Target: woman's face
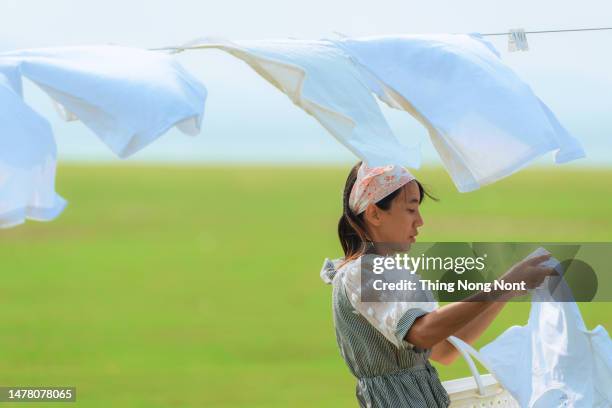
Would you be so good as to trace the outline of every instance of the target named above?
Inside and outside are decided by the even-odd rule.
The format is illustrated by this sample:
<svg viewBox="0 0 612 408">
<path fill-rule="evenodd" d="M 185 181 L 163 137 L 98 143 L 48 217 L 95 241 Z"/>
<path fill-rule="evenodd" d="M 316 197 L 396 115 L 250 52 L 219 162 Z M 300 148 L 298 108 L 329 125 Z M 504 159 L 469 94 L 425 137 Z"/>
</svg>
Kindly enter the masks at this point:
<svg viewBox="0 0 612 408">
<path fill-rule="evenodd" d="M 418 230 L 424 223 L 421 215 L 419 206 L 420 202 L 420 194 L 417 182 L 413 181 L 406 184 L 392 201 L 389 210 L 382 210 L 374 205 L 370 208 L 366 210 L 366 218 L 368 221 L 371 236 L 374 242 L 383 243 L 388 243 L 394 246 L 399 246 L 399 250 L 407 251 L 410 247 L 410 244 L 414 243 L 418 234 Z"/>
</svg>

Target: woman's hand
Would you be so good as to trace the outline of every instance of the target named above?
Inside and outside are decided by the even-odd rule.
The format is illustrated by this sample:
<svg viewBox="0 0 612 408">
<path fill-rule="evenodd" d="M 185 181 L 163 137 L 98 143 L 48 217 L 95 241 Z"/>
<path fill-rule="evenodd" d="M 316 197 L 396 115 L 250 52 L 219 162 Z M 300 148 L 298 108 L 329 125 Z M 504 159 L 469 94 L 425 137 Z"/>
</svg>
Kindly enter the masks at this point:
<svg viewBox="0 0 612 408">
<path fill-rule="evenodd" d="M 544 262 L 550 259 L 551 253 L 530 258 L 525 259 L 516 264 L 499 279 L 511 283 L 519 283 L 524 282 L 525 289 L 532 289 L 538 287 L 544 280 L 548 276 L 556 273 L 554 269 L 550 267 L 539 266 Z M 517 290 L 505 292 L 503 298 L 510 298 L 520 296 L 527 294 L 527 290 Z"/>
</svg>

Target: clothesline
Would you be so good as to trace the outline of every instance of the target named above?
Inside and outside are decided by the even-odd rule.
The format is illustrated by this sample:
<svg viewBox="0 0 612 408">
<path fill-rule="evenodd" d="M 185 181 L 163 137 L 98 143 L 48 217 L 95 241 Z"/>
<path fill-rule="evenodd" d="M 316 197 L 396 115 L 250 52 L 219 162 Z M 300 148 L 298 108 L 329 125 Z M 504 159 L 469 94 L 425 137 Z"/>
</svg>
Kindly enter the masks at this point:
<svg viewBox="0 0 612 408">
<path fill-rule="evenodd" d="M 612 30 L 612 27 L 603 27 L 601 28 L 592 28 L 570 29 L 552 30 L 530 31 L 525 31 L 525 34 L 538 34 L 551 33 L 572 32 L 595 31 Z M 483 36 L 489 36 L 510 35 L 512 32 L 504 32 L 502 33 L 490 33 L 480 34 Z"/>
<path fill-rule="evenodd" d="M 478 34 L 483 37 L 492 36 L 508 36 L 508 49 L 510 52 L 521 51 L 529 51 L 529 46 L 527 40 L 527 34 L 542 34 L 559 33 L 576 32 L 597 31 L 612 30 L 612 27 L 596 27 L 594 28 L 582 28 L 570 29 L 548 30 L 526 31 L 523 29 L 512 29 L 507 32 Z M 149 48 L 148 51 L 169 51 L 172 53 L 179 53 L 184 51 L 205 48 L 209 48 L 210 46 L 203 46 L 196 43 L 192 42 L 186 44 L 183 46 L 170 46 L 155 48 Z M 335 32 L 338 36 L 347 38 L 347 36 L 339 32 Z"/>
</svg>

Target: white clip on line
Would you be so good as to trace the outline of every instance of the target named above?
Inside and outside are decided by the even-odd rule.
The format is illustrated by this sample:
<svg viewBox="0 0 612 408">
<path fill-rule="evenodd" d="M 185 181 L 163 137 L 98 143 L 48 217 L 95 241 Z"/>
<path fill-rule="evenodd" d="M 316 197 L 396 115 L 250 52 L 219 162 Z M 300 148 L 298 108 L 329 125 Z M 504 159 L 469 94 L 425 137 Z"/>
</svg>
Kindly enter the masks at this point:
<svg viewBox="0 0 612 408">
<path fill-rule="evenodd" d="M 508 49 L 510 52 L 523 51 L 528 51 L 529 49 L 526 34 L 524 29 L 509 29 L 508 45 Z"/>
</svg>

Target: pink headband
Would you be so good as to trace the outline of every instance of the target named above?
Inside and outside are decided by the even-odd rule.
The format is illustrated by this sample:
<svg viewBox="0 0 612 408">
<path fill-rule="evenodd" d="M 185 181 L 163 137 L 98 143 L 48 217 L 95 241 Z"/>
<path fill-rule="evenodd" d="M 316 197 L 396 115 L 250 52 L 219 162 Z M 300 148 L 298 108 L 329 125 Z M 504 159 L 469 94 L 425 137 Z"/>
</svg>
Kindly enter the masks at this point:
<svg viewBox="0 0 612 408">
<path fill-rule="evenodd" d="M 404 185 L 416 178 L 403 167 L 398 165 L 390 165 L 382 167 L 369 167 L 363 162 L 358 171 L 356 180 L 349 197 L 349 207 L 355 215 L 362 213 L 371 204 L 379 201 Z"/>
</svg>

